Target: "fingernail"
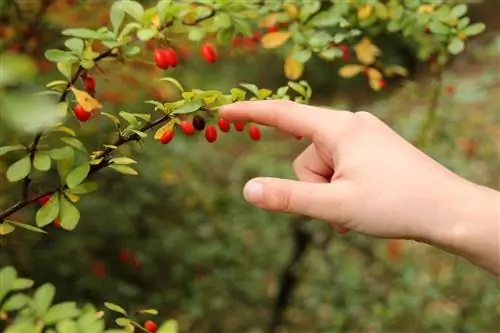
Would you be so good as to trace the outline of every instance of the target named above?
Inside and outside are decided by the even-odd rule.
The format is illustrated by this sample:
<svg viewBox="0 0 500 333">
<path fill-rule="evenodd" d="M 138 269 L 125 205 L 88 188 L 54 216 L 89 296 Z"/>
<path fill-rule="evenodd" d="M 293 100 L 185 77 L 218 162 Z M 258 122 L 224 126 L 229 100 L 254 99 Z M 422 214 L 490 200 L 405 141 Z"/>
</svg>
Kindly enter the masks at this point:
<svg viewBox="0 0 500 333">
<path fill-rule="evenodd" d="M 259 203 L 261 200 L 262 196 L 263 188 L 262 184 L 253 180 L 252 180 L 248 182 L 247 183 L 244 188 L 243 193 L 246 200 L 252 203 Z"/>
</svg>

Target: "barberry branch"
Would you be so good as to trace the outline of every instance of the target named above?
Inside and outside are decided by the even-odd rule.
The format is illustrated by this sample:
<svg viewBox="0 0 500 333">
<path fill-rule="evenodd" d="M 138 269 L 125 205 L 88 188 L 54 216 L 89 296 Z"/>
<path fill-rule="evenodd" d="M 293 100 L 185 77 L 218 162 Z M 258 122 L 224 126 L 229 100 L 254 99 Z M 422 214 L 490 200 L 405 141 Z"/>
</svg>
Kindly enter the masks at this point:
<svg viewBox="0 0 500 333">
<path fill-rule="evenodd" d="M 434 89 L 432 98 L 426 118 L 417 140 L 418 146 L 423 149 L 428 145 L 429 141 L 432 137 L 432 135 L 437 119 L 437 113 L 442 92 L 443 80 L 443 69 L 440 69 L 437 75 L 436 81 L 436 85 Z"/>
</svg>

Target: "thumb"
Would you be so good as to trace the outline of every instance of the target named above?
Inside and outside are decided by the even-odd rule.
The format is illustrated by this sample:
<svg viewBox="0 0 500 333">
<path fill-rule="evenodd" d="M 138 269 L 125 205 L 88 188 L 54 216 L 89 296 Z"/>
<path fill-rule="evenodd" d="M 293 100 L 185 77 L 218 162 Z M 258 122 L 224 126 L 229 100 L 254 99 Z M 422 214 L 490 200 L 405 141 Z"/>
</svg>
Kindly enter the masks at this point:
<svg viewBox="0 0 500 333">
<path fill-rule="evenodd" d="M 314 183 L 275 178 L 257 178 L 250 180 L 245 186 L 244 191 L 244 196 L 247 201 L 254 205 L 267 210 L 280 212 L 295 213 L 333 222 L 336 220 L 335 216 L 339 213 L 336 208 L 340 198 L 335 198 L 335 185 L 328 183 Z"/>
</svg>

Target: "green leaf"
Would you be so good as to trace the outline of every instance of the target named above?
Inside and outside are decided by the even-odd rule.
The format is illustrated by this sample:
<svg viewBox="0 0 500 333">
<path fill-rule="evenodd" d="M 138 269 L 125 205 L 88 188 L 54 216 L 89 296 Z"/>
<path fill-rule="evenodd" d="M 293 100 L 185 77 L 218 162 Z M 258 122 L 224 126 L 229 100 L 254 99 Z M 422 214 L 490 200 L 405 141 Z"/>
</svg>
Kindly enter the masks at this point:
<svg viewBox="0 0 500 333">
<path fill-rule="evenodd" d="M 75 138 L 69 137 L 63 137 L 59 139 L 68 145 L 85 153 L 88 154 L 88 153 L 85 147 L 82 142 Z"/>
<path fill-rule="evenodd" d="M 203 104 L 202 101 L 198 100 L 194 100 L 192 101 L 187 103 L 173 111 L 172 114 L 186 114 L 194 112 L 200 109 L 200 108 Z"/>
<path fill-rule="evenodd" d="M 37 211 L 36 216 L 36 223 L 38 227 L 43 227 L 53 222 L 57 217 L 59 213 L 59 193 L 57 192 L 50 197 L 49 201 L 45 204 Z"/>
<path fill-rule="evenodd" d="M 114 312 L 116 312 L 128 317 L 128 315 L 126 311 L 123 308 L 116 304 L 109 302 L 105 302 L 104 305 L 106 308 Z"/>
<path fill-rule="evenodd" d="M 15 151 L 26 149 L 27 148 L 21 145 L 13 145 L 11 146 L 6 146 L 0 147 L 0 156 L 2 156 L 10 152 Z"/>
<path fill-rule="evenodd" d="M 6 174 L 7 179 L 11 182 L 16 182 L 23 179 L 28 176 L 31 170 L 31 162 L 30 157 L 27 155 L 8 167 Z"/>
<path fill-rule="evenodd" d="M 15 227 L 7 223 L 0 223 L 0 236 L 3 236 L 12 233 L 15 229 Z"/>
<path fill-rule="evenodd" d="M 164 21 L 169 11 L 171 4 L 172 1 L 170 0 L 161 0 L 157 2 L 156 6 L 158 15 L 160 19 L 160 21 Z"/>
<path fill-rule="evenodd" d="M 131 320 L 127 318 L 123 317 L 118 317 L 120 318 L 115 319 L 116 324 L 123 327 L 128 326 L 131 322 Z"/>
<path fill-rule="evenodd" d="M 58 333 L 80 333 L 77 326 L 76 322 L 67 319 L 59 322 L 56 324 L 56 328 Z"/>
<path fill-rule="evenodd" d="M 252 28 L 250 24 L 244 19 L 241 19 L 237 17 L 233 16 L 232 19 L 236 31 L 245 36 L 249 36 L 252 35 Z"/>
<path fill-rule="evenodd" d="M 113 164 L 108 167 L 114 170 L 123 174 L 134 175 L 138 175 L 138 172 L 134 169 L 128 166 L 124 165 L 113 165 Z"/>
<path fill-rule="evenodd" d="M 57 68 L 61 74 L 69 80 L 71 79 L 72 73 L 72 62 L 70 61 L 65 61 L 63 62 L 57 62 Z"/>
<path fill-rule="evenodd" d="M 123 10 L 137 21 L 142 22 L 144 15 L 144 9 L 140 3 L 136 1 L 126 0 L 121 0 L 119 2 Z"/>
<path fill-rule="evenodd" d="M 128 157 L 118 157 L 112 159 L 111 162 L 118 165 L 124 165 L 135 164 L 138 162 Z"/>
<path fill-rule="evenodd" d="M 47 60 L 54 62 L 76 61 L 79 59 L 74 55 L 69 52 L 64 51 L 56 49 L 50 49 L 45 52 L 45 56 Z"/>
<path fill-rule="evenodd" d="M 241 86 L 248 90 L 253 94 L 256 96 L 258 96 L 259 92 L 259 90 L 257 86 L 253 84 L 241 83 L 240 86 Z"/>
<path fill-rule="evenodd" d="M 71 38 L 65 41 L 65 46 L 79 56 L 83 54 L 84 48 L 84 43 L 82 39 L 78 38 Z"/>
<path fill-rule="evenodd" d="M 62 303 L 56 304 L 49 309 L 43 318 L 46 325 L 51 325 L 63 320 L 70 319 L 77 317 L 81 313 L 77 307 L 75 302 L 64 302 Z"/>
<path fill-rule="evenodd" d="M 234 102 L 239 101 L 245 100 L 247 92 L 241 89 L 237 88 L 232 88 L 230 92 L 231 92 L 232 99 Z"/>
<path fill-rule="evenodd" d="M 90 164 L 87 162 L 77 167 L 72 171 L 70 172 L 66 178 L 66 183 L 70 189 L 72 189 L 81 184 L 85 179 L 87 177 L 90 170 Z"/>
<path fill-rule="evenodd" d="M 61 160 L 73 157 L 74 155 L 74 151 L 71 147 L 67 146 L 64 147 L 52 149 L 48 151 L 47 152 L 52 159 L 57 160 Z"/>
<path fill-rule="evenodd" d="M 93 60 L 89 59 L 82 59 L 80 63 L 81 66 L 86 69 L 90 69 L 94 67 L 95 66 L 95 62 Z"/>
<path fill-rule="evenodd" d="M 30 288 L 34 285 L 34 281 L 30 279 L 24 278 L 17 278 L 14 283 L 12 289 L 17 291 L 22 290 L 24 290 Z"/>
<path fill-rule="evenodd" d="M 2 311 L 16 311 L 21 309 L 27 305 L 30 301 L 31 299 L 27 295 L 20 293 L 12 295 L 10 298 L 7 299 L 2 307 Z"/>
<path fill-rule="evenodd" d="M 281 87 L 277 90 L 276 95 L 280 98 L 284 97 L 287 93 L 289 89 L 289 87 L 287 86 L 283 86 L 285 87 Z"/>
<path fill-rule="evenodd" d="M 35 292 L 33 296 L 33 306 L 37 315 L 40 317 L 44 316 L 51 304 L 54 298 L 55 294 L 55 287 L 49 283 L 45 283 L 38 288 Z"/>
<path fill-rule="evenodd" d="M 104 35 L 98 32 L 85 28 L 69 28 L 71 29 L 66 29 L 62 31 L 62 34 L 66 36 L 71 36 L 80 38 L 85 39 L 92 39 L 99 40 L 106 39 Z"/>
<path fill-rule="evenodd" d="M 49 82 L 46 86 L 47 88 L 56 90 L 61 92 L 64 91 L 66 86 L 67 86 L 68 82 L 63 80 L 57 80 L 55 81 Z"/>
<path fill-rule="evenodd" d="M 194 27 L 190 27 L 190 29 L 188 33 L 188 39 L 193 42 L 198 42 L 202 40 L 205 36 L 206 35 L 206 31 L 205 28 L 196 26 L 192 26 Z"/>
<path fill-rule="evenodd" d="M 137 31 L 137 38 L 142 41 L 147 41 L 155 37 L 158 32 L 156 30 L 147 28 L 144 28 Z"/>
<path fill-rule="evenodd" d="M 141 139 L 143 139 L 147 137 L 147 134 L 144 132 L 138 131 L 140 130 L 130 129 L 130 132 L 137 134 Z"/>
<path fill-rule="evenodd" d="M 147 315 L 152 315 L 154 316 L 158 315 L 158 310 L 154 309 L 142 309 L 138 311 L 140 312 L 139 313 Z"/>
<path fill-rule="evenodd" d="M 35 232 L 40 233 L 46 234 L 47 232 L 41 229 L 36 227 L 29 224 L 19 222 L 8 220 L 7 220 L 3 223 L 7 223 L 15 227 L 24 229 Z"/>
<path fill-rule="evenodd" d="M 214 26 L 220 29 L 225 29 L 231 27 L 231 18 L 229 14 L 225 12 L 221 11 L 220 10 L 214 18 L 214 23 L 213 21 Z"/>
<path fill-rule="evenodd" d="M 320 57 L 328 61 L 331 61 L 341 56 L 343 52 L 336 48 L 331 48 L 321 51 L 319 54 Z"/>
<path fill-rule="evenodd" d="M 59 204 L 60 204 L 59 219 L 62 228 L 69 231 L 74 230 L 78 223 L 80 219 L 80 213 L 78 209 L 74 206 L 72 202 L 67 199 L 64 195 L 61 194 Z"/>
<path fill-rule="evenodd" d="M 42 171 L 46 171 L 50 170 L 51 164 L 51 159 L 49 155 L 47 153 L 38 151 L 40 152 L 35 153 L 33 162 L 33 166 L 38 170 Z"/>
<path fill-rule="evenodd" d="M 226 29 L 222 29 L 218 31 L 217 36 L 217 41 L 222 45 L 226 45 L 230 43 L 234 34 L 234 29 L 230 28 Z"/>
<path fill-rule="evenodd" d="M 453 54 L 455 55 L 460 53 L 464 50 L 465 46 L 465 44 L 462 40 L 457 37 L 454 37 L 451 42 L 448 46 L 448 51 Z"/>
<path fill-rule="evenodd" d="M 288 84 L 291 89 L 292 89 L 299 94 L 304 97 L 306 97 L 307 93 L 305 88 L 301 85 L 295 82 L 289 82 Z"/>
<path fill-rule="evenodd" d="M 5 296 L 6 294 L 10 292 L 17 277 L 17 273 L 15 269 L 11 266 L 7 266 L 0 269 L 0 303 Z"/>
<path fill-rule="evenodd" d="M 439 34 L 447 34 L 450 30 L 451 29 L 444 24 L 439 21 L 434 21 L 429 24 L 429 28 L 432 33 Z"/>
<path fill-rule="evenodd" d="M 177 321 L 173 320 L 169 320 L 164 323 L 158 328 L 157 333 L 178 333 L 178 329 L 179 330 Z"/>
<path fill-rule="evenodd" d="M 295 52 L 292 56 L 292 58 L 302 63 L 306 63 L 311 57 L 312 56 L 312 52 L 309 50 L 300 50 L 302 51 Z"/>
<path fill-rule="evenodd" d="M 139 46 L 135 45 L 129 45 L 123 48 L 123 53 L 128 56 L 133 56 L 138 54 L 141 52 L 141 48 Z"/>
<path fill-rule="evenodd" d="M 307 21 L 312 15 L 319 11 L 319 10 L 321 6 L 321 1 L 317 0 L 309 0 L 311 1 L 304 2 L 301 7 L 299 15 L 300 21 L 303 22 Z"/>
<path fill-rule="evenodd" d="M 262 100 L 266 99 L 267 98 L 273 94 L 272 90 L 266 89 L 260 89 L 258 94 L 258 98 Z"/>
<path fill-rule="evenodd" d="M 468 36 L 474 36 L 479 34 L 483 32 L 486 28 L 485 24 L 483 23 L 474 23 L 463 30 L 463 34 L 464 33 Z"/>
<path fill-rule="evenodd" d="M 453 9 L 451 11 L 451 16 L 456 17 L 454 18 L 459 18 L 466 14 L 467 10 L 467 5 L 465 4 L 460 4 L 453 7 Z"/>
<path fill-rule="evenodd" d="M 171 83 L 177 87 L 181 92 L 181 93 L 184 92 L 184 88 L 183 87 L 180 83 L 180 82 L 175 79 L 170 77 L 168 77 L 160 79 L 160 81 L 166 81 Z M 159 102 L 153 101 L 151 101 L 157 103 Z M 160 102 L 159 104 L 161 104 Z"/>
<path fill-rule="evenodd" d="M 336 25 L 340 22 L 340 17 L 336 11 L 332 9 L 328 10 L 322 11 L 313 17 L 307 24 L 316 27 L 328 27 Z"/>
<path fill-rule="evenodd" d="M 330 34 L 324 31 L 319 31 L 310 36 L 308 40 L 308 44 L 313 48 L 323 48 L 333 41 L 333 36 Z"/>
<path fill-rule="evenodd" d="M 120 2 L 114 2 L 110 10 L 110 18 L 113 29 L 113 34 L 118 35 L 119 30 L 124 19 L 125 15 Z"/>
<path fill-rule="evenodd" d="M 70 192 L 76 195 L 82 195 L 90 193 L 96 191 L 99 187 L 97 183 L 93 182 L 85 182 L 87 183 L 83 183 L 71 189 Z"/>
<path fill-rule="evenodd" d="M 136 126 L 138 125 L 138 121 L 134 115 L 128 112 L 122 111 L 120 111 L 119 114 L 119 116 L 126 120 L 129 123 L 134 126 Z"/>
</svg>

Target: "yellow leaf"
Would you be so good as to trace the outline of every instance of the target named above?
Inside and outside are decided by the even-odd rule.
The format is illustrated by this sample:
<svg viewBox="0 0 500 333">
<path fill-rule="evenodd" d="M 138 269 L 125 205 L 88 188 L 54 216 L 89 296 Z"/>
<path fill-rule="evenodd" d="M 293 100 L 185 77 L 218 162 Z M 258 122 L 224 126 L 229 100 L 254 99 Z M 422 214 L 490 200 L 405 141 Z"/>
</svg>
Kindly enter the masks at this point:
<svg viewBox="0 0 500 333">
<path fill-rule="evenodd" d="M 366 4 L 368 5 L 364 5 L 358 8 L 358 18 L 359 20 L 363 20 L 369 18 L 371 15 L 373 11 L 373 9 L 372 5 Z"/>
<path fill-rule="evenodd" d="M 299 12 L 298 7 L 294 4 L 288 4 L 286 5 L 285 6 L 285 10 L 291 18 L 297 18 L 299 14 Z"/>
<path fill-rule="evenodd" d="M 301 63 L 290 57 L 288 57 L 285 61 L 284 68 L 285 76 L 290 80 L 295 80 L 299 79 L 302 75 L 304 70 L 304 65 Z"/>
<path fill-rule="evenodd" d="M 158 15 L 156 15 L 153 17 L 151 23 L 152 21 L 151 28 L 154 29 L 158 29 L 160 26 L 160 20 Z"/>
<path fill-rule="evenodd" d="M 68 191 L 65 191 L 64 193 L 65 195 L 71 202 L 76 203 L 80 200 L 80 197 Z"/>
<path fill-rule="evenodd" d="M 87 112 L 92 112 L 96 110 L 101 109 L 102 107 L 101 103 L 86 92 L 81 90 L 79 90 L 73 87 L 71 87 L 71 89 L 77 101 L 77 103 L 81 105 L 83 109 Z"/>
<path fill-rule="evenodd" d="M 370 68 L 367 70 L 367 74 L 369 78 L 373 80 L 380 81 L 383 77 L 382 73 L 378 70 L 374 68 Z"/>
<path fill-rule="evenodd" d="M 397 65 L 392 65 L 394 66 L 390 66 L 384 69 L 385 74 L 388 76 L 392 76 L 397 75 L 405 77 L 408 76 L 408 70 L 405 68 L 401 66 Z"/>
<path fill-rule="evenodd" d="M 346 78 L 351 78 L 359 74 L 363 71 L 365 67 L 361 65 L 347 65 L 340 68 L 339 73 L 340 76 Z"/>
<path fill-rule="evenodd" d="M 369 83 L 372 89 L 376 91 L 380 91 L 382 88 L 382 80 L 380 79 L 376 79 L 372 77 L 369 77 Z"/>
<path fill-rule="evenodd" d="M 161 127 L 155 132 L 154 139 L 158 140 L 167 132 L 173 130 L 175 123 L 176 122 L 170 121 L 168 123 Z"/>
<path fill-rule="evenodd" d="M 0 235 L 6 235 L 14 231 L 15 229 L 15 227 L 5 222 L 1 224 L 0 225 Z"/>
<path fill-rule="evenodd" d="M 434 12 L 434 5 L 426 4 L 428 5 L 421 5 L 418 10 L 419 13 L 430 13 Z"/>
<path fill-rule="evenodd" d="M 375 45 L 366 37 L 363 40 L 354 47 L 355 51 L 360 62 L 366 65 L 370 65 L 374 63 L 376 59 L 380 54 L 381 52 L 379 48 Z"/>
<path fill-rule="evenodd" d="M 269 33 L 263 36 L 261 42 L 263 47 L 269 49 L 276 48 L 282 45 L 288 41 L 290 39 L 291 35 L 289 32 L 285 31 L 281 31 L 279 32 L 275 32 Z"/>
<path fill-rule="evenodd" d="M 258 23 L 259 27 L 264 28 L 268 28 L 276 24 L 277 22 L 278 16 L 279 18 L 278 13 L 272 13 L 262 18 Z"/>
</svg>

